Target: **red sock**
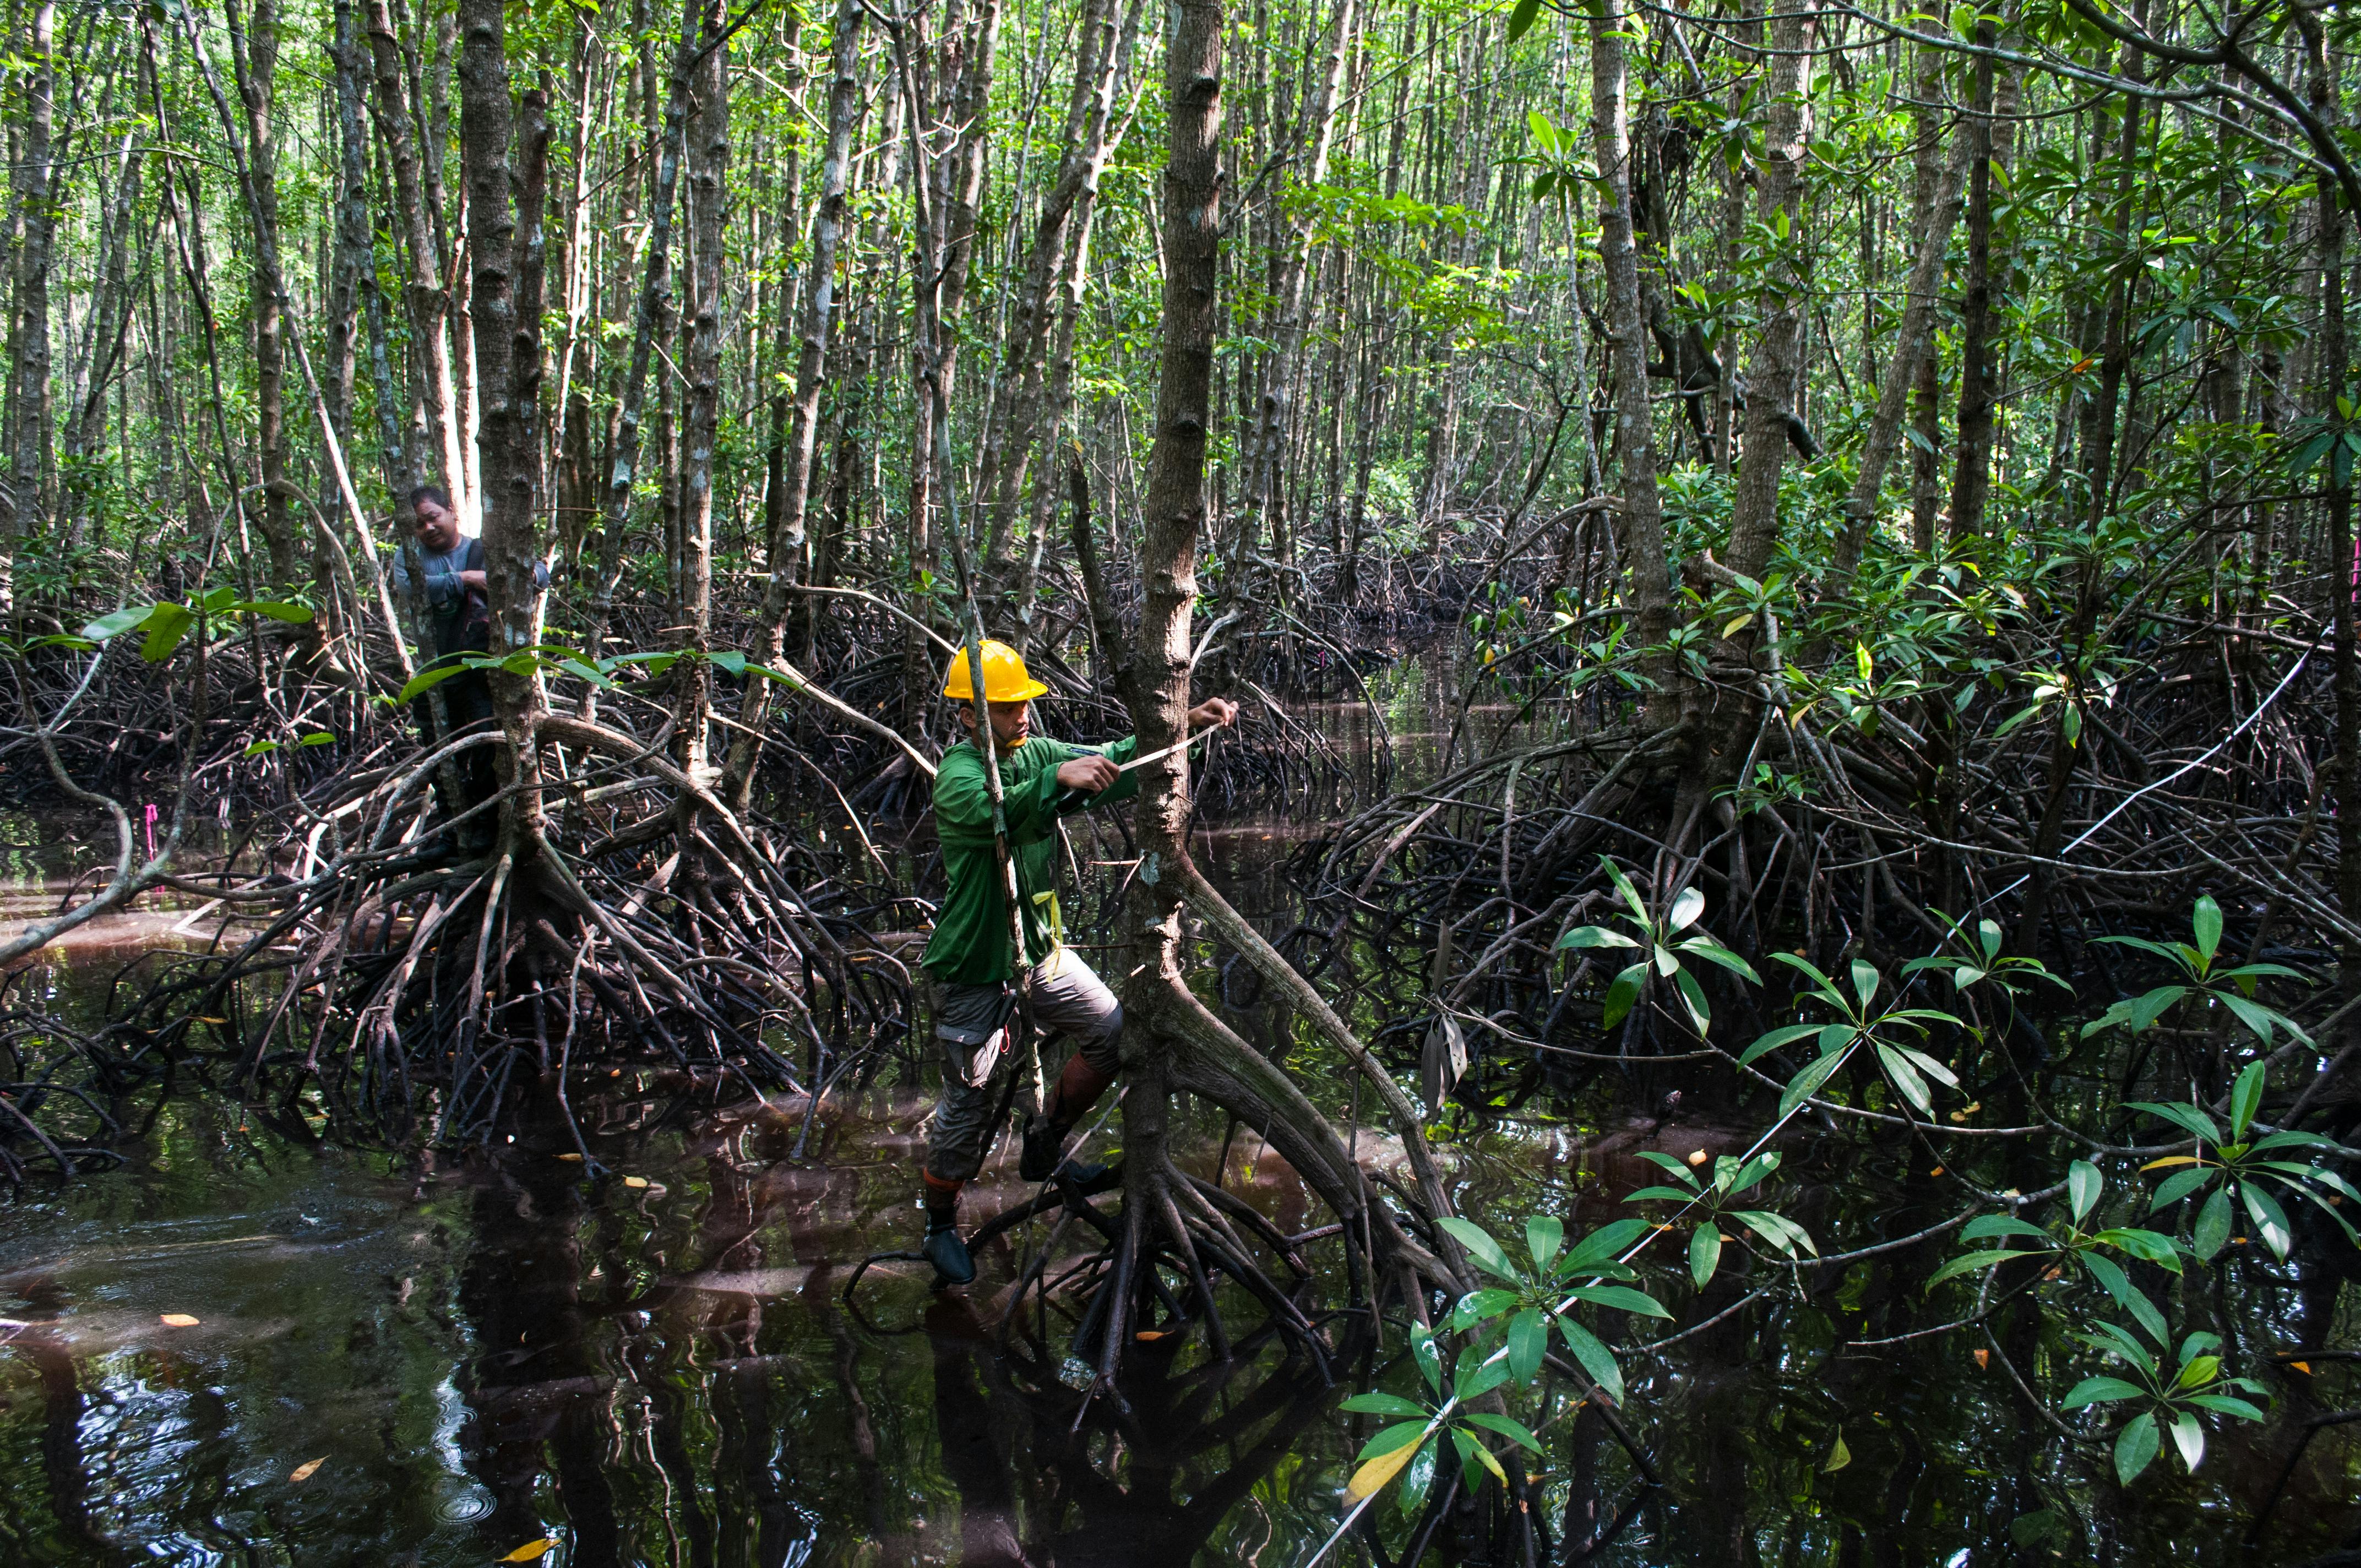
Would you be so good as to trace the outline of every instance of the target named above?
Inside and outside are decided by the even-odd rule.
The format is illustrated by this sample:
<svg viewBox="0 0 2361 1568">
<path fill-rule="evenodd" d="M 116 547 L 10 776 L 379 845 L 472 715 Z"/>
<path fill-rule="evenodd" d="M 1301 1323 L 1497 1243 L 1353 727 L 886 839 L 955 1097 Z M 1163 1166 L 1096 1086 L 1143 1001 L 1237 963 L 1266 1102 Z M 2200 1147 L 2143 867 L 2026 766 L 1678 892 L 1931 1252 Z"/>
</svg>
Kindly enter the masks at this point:
<svg viewBox="0 0 2361 1568">
<path fill-rule="evenodd" d="M 1113 1081 L 1113 1076 L 1095 1069 L 1079 1052 L 1068 1059 L 1057 1081 L 1047 1113 L 1049 1121 L 1060 1128 L 1071 1129 L 1091 1108 Z"/>
<path fill-rule="evenodd" d="M 963 1182 L 942 1179 L 922 1168 L 923 1197 L 929 1230 L 947 1228 L 953 1223 Z"/>
</svg>

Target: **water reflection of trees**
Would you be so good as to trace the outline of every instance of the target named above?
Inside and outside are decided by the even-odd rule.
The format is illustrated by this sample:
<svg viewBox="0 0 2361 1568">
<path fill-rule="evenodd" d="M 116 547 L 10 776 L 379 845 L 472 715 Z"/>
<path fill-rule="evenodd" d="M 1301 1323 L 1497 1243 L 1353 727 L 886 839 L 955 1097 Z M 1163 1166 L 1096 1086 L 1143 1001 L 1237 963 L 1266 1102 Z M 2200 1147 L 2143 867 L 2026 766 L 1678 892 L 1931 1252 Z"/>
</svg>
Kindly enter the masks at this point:
<svg viewBox="0 0 2361 1568">
<path fill-rule="evenodd" d="M 353 1252 L 345 1241 L 210 1264 L 164 1304 L 197 1306 L 208 1328 L 184 1340 L 115 1318 L 105 1288 L 140 1289 L 116 1263 L 9 1275 L 4 1429 L 13 1491 L 0 1505 L 0 1563 L 113 1568 L 137 1561 L 488 1563 L 557 1523 L 571 1563 L 749 1565 L 936 1562 L 984 1565 L 1246 1561 L 1270 1516 L 1278 1533 L 1263 1562 L 1297 1561 L 1333 1520 L 1345 1436 L 1316 1378 L 1242 1334 L 1237 1365 L 1214 1368 L 1184 1335 L 1142 1346 L 1122 1409 L 1100 1398 L 1074 1434 L 1078 1398 L 1055 1382 L 1064 1341 L 991 1343 L 996 1307 L 978 1298 L 983 1326 L 906 1277 L 862 1287 L 882 1334 L 842 1312 L 840 1267 L 900 1223 L 903 1188 L 875 1130 L 855 1125 L 813 1166 L 779 1162 L 799 1127 L 766 1141 L 700 1124 L 686 1165 L 667 1134 L 600 1150 L 674 1190 L 594 1181 L 532 1135 L 463 1167 L 423 1212 L 458 1244 L 440 1270 L 425 1235 Z M 1548 1563 L 1723 1562 L 1861 1568 L 1941 1562 L 1966 1544 L 1999 1563 L 2221 1561 L 2250 1532 L 2252 1562 L 2283 1565 L 2352 1546 L 2353 1364 L 2316 1351 L 2350 1343 L 2350 1245 L 2241 1258 L 2218 1287 L 2182 1306 L 2233 1325 L 2232 1348 L 2279 1397 L 2269 1427 L 2222 1433 L 2196 1483 L 2142 1497 L 2114 1487 L 2101 1445 L 2068 1446 L 2007 1374 L 2086 1360 L 2060 1317 L 2028 1298 L 1993 1321 L 1993 1343 L 1907 1340 L 1953 1314 L 1924 1287 L 1945 1247 L 1905 1247 L 1825 1269 L 1727 1271 L 1682 1316 L 1699 1328 L 1653 1352 L 1630 1334 L 1630 1425 L 1667 1481 L 1649 1493 L 1608 1425 L 1560 1387 L 1544 1427 Z M 1872 1202 L 1882 1228 L 1908 1232 L 1943 1208 L 1927 1172 L 1799 1158 L 1815 1229 L 1832 1236 Z M 1352 1563 L 1507 1564 L 1483 1508 L 1454 1506 L 1432 1520 L 1381 1512 L 1377 1540 L 1348 1543 Z M 480 1518 L 456 1524 L 426 1512 L 449 1485 L 429 1431 L 451 1431 Z M 463 1413 L 448 1425 L 418 1413 L 449 1376 Z M 267 1270 L 254 1293 L 194 1288 L 237 1269 Z M 227 1126 L 169 1146 L 183 1172 Z M 2011 1529 L 2047 1512 L 2061 1533 L 2026 1543 Z M 329 1468 L 299 1487 L 288 1469 L 324 1453 Z M 1850 1463 L 1827 1469 L 1841 1432 Z"/>
<path fill-rule="evenodd" d="M 1205 1364 L 1177 1332 L 1129 1358 L 1120 1402 L 1099 1398 L 1077 1427 L 1082 1398 L 1057 1382 L 1056 1353 L 1016 1343 L 1003 1352 L 961 1298 L 921 1302 L 915 1284 L 884 1282 L 884 1304 L 902 1332 L 866 1328 L 839 1305 L 840 1260 L 867 1249 L 879 1204 L 861 1169 L 765 1164 L 726 1137 L 665 1179 L 696 1187 L 650 1202 L 609 1187 L 598 1201 L 559 1141 L 521 1131 L 519 1143 L 466 1170 L 468 1248 L 454 1295 L 473 1346 L 460 1386 L 469 1412 L 458 1443 L 465 1467 L 490 1501 L 473 1530 L 496 1557 L 564 1519 L 571 1568 L 643 1563 L 776 1568 L 818 1560 L 953 1561 L 965 1564 L 1187 1564 L 1338 1397 L 1305 1359 L 1243 1335 L 1232 1364 Z"/>
<path fill-rule="evenodd" d="M 1206 1546 L 1218 1526 L 1295 1451 L 1304 1429 L 1334 1409 L 1333 1392 L 1310 1359 L 1273 1348 L 1265 1355 L 1260 1334 L 1242 1339 L 1231 1362 L 1191 1361 L 1188 1333 L 1175 1333 L 1144 1345 L 1125 1359 L 1114 1398 L 1091 1401 L 1058 1382 L 1055 1366 L 1019 1339 L 996 1349 L 966 1300 L 947 1297 L 936 1300 L 924 1319 L 934 1370 L 934 1404 L 944 1469 L 961 1500 L 961 1568 L 1056 1564 L 1060 1568 L 1187 1568 Z M 1359 1354 L 1357 1332 L 1348 1330 L 1340 1360 Z"/>
</svg>

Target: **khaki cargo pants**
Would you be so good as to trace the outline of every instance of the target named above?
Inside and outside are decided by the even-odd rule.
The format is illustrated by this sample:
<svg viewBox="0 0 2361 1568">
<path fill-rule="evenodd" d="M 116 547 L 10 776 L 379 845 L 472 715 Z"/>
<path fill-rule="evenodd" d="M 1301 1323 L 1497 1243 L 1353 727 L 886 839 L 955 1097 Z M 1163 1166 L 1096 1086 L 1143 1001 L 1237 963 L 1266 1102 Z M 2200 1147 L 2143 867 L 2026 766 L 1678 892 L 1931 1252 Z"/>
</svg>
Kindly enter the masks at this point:
<svg viewBox="0 0 2361 1568">
<path fill-rule="evenodd" d="M 977 1053 L 1002 1026 L 1009 987 L 1003 985 L 941 984 L 937 987 L 937 1038 L 943 1051 L 942 1093 L 932 1121 L 925 1169 L 940 1182 L 964 1181 L 977 1176 L 994 1129 L 992 1123 L 1026 1057 L 1019 1041 L 1012 1041 L 981 1086 L 969 1081 Z M 1110 989 L 1071 948 L 1060 948 L 1034 970 L 1031 980 L 1031 1015 L 1047 1053 L 1052 1037 L 1065 1037 L 1094 1069 L 1113 1077 L 1119 1069 L 1117 1046 L 1123 1024 L 1122 1005 Z M 1060 1060 L 1044 1054 L 1044 1069 L 1054 1080 Z M 1006 1014 L 1008 1025 L 1017 1025 L 1014 1013 Z"/>
</svg>

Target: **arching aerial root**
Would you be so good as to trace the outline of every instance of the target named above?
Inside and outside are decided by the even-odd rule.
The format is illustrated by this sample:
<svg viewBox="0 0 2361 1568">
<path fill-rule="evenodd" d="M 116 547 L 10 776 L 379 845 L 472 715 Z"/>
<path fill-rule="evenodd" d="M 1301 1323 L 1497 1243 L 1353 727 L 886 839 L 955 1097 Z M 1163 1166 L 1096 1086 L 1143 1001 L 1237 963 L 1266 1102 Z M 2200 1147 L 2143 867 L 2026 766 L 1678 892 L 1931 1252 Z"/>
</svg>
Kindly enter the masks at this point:
<svg viewBox="0 0 2361 1568">
<path fill-rule="evenodd" d="M 453 745 L 321 809 L 313 875 L 226 890 L 240 905 L 276 911 L 238 946 L 169 965 L 134 1010 L 137 1021 L 167 1045 L 227 1066 L 226 1086 L 279 1109 L 295 1130 L 322 1116 L 394 1139 L 425 1127 L 437 1139 L 488 1136 L 520 1078 L 554 1074 L 563 1103 L 567 1080 L 590 1069 L 673 1068 L 701 1084 L 806 1095 L 807 1109 L 874 1066 L 873 1047 L 906 1036 L 910 982 L 898 959 L 853 916 L 844 874 L 800 838 L 746 825 L 646 743 L 615 729 L 551 716 L 539 723 L 539 797 L 555 805 L 554 822 L 510 808 L 493 850 L 456 860 L 433 824 L 424 786 Z M 353 842 L 320 844 L 351 817 L 360 824 Z"/>
</svg>

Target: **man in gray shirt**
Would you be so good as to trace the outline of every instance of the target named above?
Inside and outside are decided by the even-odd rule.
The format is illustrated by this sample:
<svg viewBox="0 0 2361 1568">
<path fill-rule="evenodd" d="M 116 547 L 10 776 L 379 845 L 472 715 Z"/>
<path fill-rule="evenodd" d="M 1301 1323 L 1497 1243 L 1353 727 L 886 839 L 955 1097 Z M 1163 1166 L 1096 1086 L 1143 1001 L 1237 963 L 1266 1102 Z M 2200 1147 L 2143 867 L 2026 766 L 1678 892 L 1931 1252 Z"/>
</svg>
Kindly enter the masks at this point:
<svg viewBox="0 0 2361 1568">
<path fill-rule="evenodd" d="M 485 552 L 481 539 L 463 536 L 447 490 L 423 484 L 412 494 L 418 572 L 415 584 L 431 668 L 489 651 L 489 617 Z M 412 702 L 423 740 L 433 746 L 441 740 L 432 713 L 433 696 L 441 696 L 452 737 L 490 726 L 495 711 L 485 674 L 481 669 L 463 669 Z M 493 797 L 500 788 L 491 746 L 478 745 L 462 754 L 460 772 L 466 799 L 453 801 L 436 780 L 445 816 L 456 816 Z M 487 815 L 462 827 L 462 842 L 470 848 L 489 843 L 492 825 Z M 407 595 L 414 589 L 409 550 L 397 554 L 391 577 L 398 591 Z M 545 588 L 550 581 L 546 565 L 536 563 L 536 586 Z"/>
</svg>

